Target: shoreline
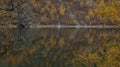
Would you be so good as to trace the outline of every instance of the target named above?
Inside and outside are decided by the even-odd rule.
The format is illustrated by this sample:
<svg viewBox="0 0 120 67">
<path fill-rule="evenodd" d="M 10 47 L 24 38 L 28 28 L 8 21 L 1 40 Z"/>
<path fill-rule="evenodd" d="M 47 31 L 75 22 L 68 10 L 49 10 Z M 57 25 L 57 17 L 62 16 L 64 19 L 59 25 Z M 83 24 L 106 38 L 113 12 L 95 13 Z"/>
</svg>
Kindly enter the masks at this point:
<svg viewBox="0 0 120 67">
<path fill-rule="evenodd" d="M 35 25 L 31 26 L 27 26 L 24 28 L 120 28 L 120 26 L 114 25 Z M 19 26 L 14 25 L 12 26 L 0 26 L 0 28 L 19 28 Z"/>
</svg>

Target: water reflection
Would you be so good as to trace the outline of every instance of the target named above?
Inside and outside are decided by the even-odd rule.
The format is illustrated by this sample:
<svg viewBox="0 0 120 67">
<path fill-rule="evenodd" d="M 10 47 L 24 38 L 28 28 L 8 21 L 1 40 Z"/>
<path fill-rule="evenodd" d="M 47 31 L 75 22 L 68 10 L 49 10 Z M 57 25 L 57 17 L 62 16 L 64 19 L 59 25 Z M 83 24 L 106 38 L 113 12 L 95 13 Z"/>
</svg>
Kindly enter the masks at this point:
<svg viewBox="0 0 120 67">
<path fill-rule="evenodd" d="M 54 29 L 56 28 L 48 29 L 44 28 L 44 29 L 33 28 L 17 29 L 2 29 L 1 27 L 0 32 L 0 67 L 6 67 L 11 66 L 22 67 L 20 66 L 29 67 L 34 67 L 32 66 L 39 67 L 74 67 L 72 66 L 79 67 L 85 67 L 92 66 L 90 67 L 101 65 L 105 66 L 107 65 L 114 66 L 114 65 L 118 66 L 120 65 L 119 61 L 120 49 L 117 47 L 120 47 L 120 29 L 98 29 L 94 28 L 90 29 L 91 28 L 75 29 Z M 112 60 L 116 62 L 111 64 Z M 117 56 L 112 56 L 115 54 Z"/>
</svg>

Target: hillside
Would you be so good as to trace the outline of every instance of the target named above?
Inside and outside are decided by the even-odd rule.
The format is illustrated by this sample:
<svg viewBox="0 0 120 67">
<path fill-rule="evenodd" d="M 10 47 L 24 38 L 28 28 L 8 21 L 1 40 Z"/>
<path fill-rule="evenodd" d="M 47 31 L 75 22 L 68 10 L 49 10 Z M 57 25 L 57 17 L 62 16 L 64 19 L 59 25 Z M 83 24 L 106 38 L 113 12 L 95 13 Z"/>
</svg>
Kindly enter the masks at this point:
<svg viewBox="0 0 120 67">
<path fill-rule="evenodd" d="M 64 25 L 101 25 L 99 24 L 106 25 L 118 25 L 120 20 L 120 15 L 119 8 L 116 8 L 116 6 L 120 7 L 120 5 L 118 5 L 120 2 L 116 0 L 115 2 L 113 1 L 106 1 L 102 0 L 100 1 L 94 0 L 96 1 L 88 0 L 46 0 L 14 0 L 0 0 L 0 25 L 17 25 L 21 24 L 32 25 L 59 25 L 57 24 Z M 114 7 L 113 5 L 114 3 L 115 5 Z M 112 2 L 112 6 L 111 5 Z"/>
</svg>

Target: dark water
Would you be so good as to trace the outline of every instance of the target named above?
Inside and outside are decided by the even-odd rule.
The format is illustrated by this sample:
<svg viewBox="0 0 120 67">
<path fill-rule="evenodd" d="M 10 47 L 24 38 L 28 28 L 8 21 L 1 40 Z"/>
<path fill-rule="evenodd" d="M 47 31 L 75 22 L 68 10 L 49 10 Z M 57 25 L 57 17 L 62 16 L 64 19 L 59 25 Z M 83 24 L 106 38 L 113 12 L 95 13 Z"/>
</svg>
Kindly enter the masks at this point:
<svg viewBox="0 0 120 67">
<path fill-rule="evenodd" d="M 56 28 L 49 29 L 41 28 L 43 29 L 36 28 L 14 29 L 1 28 L 0 31 L 0 67 L 101 67 L 119 67 L 120 65 L 120 29 L 107 28 L 105 29 L 95 28 L 89 29 L 91 28 L 73 29 L 54 29 Z"/>
</svg>

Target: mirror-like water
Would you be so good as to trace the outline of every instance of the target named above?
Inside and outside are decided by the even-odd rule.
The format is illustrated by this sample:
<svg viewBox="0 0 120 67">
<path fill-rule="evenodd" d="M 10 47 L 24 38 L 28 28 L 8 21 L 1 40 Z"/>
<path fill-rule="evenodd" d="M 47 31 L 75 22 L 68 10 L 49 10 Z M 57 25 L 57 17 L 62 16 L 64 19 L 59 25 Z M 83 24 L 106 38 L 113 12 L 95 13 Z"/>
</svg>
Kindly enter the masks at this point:
<svg viewBox="0 0 120 67">
<path fill-rule="evenodd" d="M 105 29 L 99 28 L 91 28 L 71 29 L 57 29 L 53 28 L 49 29 L 45 28 L 39 29 L 41 28 L 28 28 L 24 29 L 10 28 L 12 29 L 4 28 L 0 28 L 0 67 L 43 67 L 95 67 L 99 66 L 104 67 L 119 67 L 120 65 L 120 29 L 110 28 Z"/>
</svg>

